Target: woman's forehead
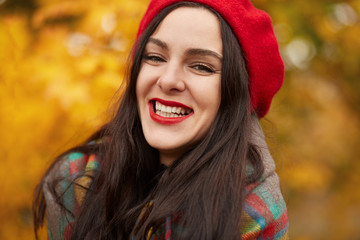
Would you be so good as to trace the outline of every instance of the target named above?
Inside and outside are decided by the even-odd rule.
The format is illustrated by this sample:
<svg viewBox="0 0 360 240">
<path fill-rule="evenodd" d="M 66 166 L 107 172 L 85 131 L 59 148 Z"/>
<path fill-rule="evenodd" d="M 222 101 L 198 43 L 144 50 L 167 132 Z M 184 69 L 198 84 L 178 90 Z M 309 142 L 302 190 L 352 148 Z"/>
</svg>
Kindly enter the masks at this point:
<svg viewBox="0 0 360 240">
<path fill-rule="evenodd" d="M 185 7 L 181 7 L 172 11 L 165 17 L 151 36 L 152 39 L 158 39 L 168 45 L 177 46 L 196 48 L 202 48 L 209 49 L 218 53 L 221 55 L 222 51 L 222 44 L 220 22 L 216 15 L 204 8 Z"/>
</svg>

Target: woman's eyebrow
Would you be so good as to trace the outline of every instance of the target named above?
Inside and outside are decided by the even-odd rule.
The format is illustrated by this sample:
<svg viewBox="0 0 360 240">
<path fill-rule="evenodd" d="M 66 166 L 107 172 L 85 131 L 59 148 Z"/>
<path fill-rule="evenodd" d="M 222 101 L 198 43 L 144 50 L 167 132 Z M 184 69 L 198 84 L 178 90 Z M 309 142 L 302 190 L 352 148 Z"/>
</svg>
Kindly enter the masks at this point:
<svg viewBox="0 0 360 240">
<path fill-rule="evenodd" d="M 222 56 L 219 54 L 213 51 L 206 49 L 197 48 L 193 48 L 186 51 L 186 55 L 190 56 L 194 56 L 198 55 L 203 56 L 212 56 L 216 58 L 220 61 L 222 61 Z"/>
<path fill-rule="evenodd" d="M 168 47 L 166 43 L 158 39 L 154 38 L 149 38 L 148 42 L 150 42 L 156 45 L 165 50 L 168 50 Z"/>
<path fill-rule="evenodd" d="M 222 61 L 222 56 L 219 54 L 213 51 L 207 49 L 197 48 L 191 48 L 186 51 L 186 55 L 189 56 L 194 56 L 198 55 L 203 56 L 212 56 L 216 58 L 220 61 Z M 149 44 L 150 42 L 156 45 L 165 50 L 167 50 L 169 49 L 167 44 L 163 41 L 159 39 L 150 37 L 148 41 Z"/>
</svg>

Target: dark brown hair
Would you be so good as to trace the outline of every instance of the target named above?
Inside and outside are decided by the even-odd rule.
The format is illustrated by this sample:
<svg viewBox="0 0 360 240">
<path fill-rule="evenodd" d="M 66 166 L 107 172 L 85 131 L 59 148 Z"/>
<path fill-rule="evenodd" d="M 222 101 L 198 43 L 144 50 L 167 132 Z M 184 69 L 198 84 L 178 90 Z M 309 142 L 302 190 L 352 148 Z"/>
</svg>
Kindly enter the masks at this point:
<svg viewBox="0 0 360 240">
<path fill-rule="evenodd" d="M 154 203 L 150 213 L 136 231 L 136 239 L 143 239 L 150 227 L 157 228 L 169 216 L 180 216 L 180 224 L 184 226 L 184 231 L 172 235 L 172 239 L 233 239 L 240 236 L 241 215 L 246 185 L 258 179 L 263 174 L 263 164 L 255 145 L 250 142 L 251 128 L 251 109 L 248 78 L 245 61 L 239 44 L 230 27 L 221 16 L 210 8 L 194 3 L 182 2 L 167 7 L 157 15 L 135 45 L 127 88 L 121 100 L 116 116 L 85 142 L 106 137 L 110 139 L 96 145 L 83 144 L 68 151 L 57 158 L 57 162 L 62 160 L 62 157 L 70 152 L 79 151 L 86 153 L 96 153 L 101 160 L 101 170 L 96 173 L 84 199 L 80 213 L 76 217 L 71 239 L 129 239 L 141 210 L 151 199 Z M 166 169 L 160 168 L 159 153 L 147 143 L 144 137 L 137 109 L 136 90 L 136 81 L 141 67 L 143 51 L 149 38 L 163 19 L 173 10 L 181 6 L 206 8 L 216 15 L 220 22 L 223 46 L 223 59 L 221 77 L 221 102 L 219 111 L 207 135 L 198 143 Z M 35 231 L 43 224 L 46 205 L 43 194 L 44 180 L 37 186 L 34 208 Z M 59 194 L 55 190 L 57 181 L 50 185 L 51 191 L 60 206 L 64 207 L 61 203 Z M 247 176 L 245 170 L 247 164 L 251 164 L 255 170 L 252 175 Z"/>
</svg>

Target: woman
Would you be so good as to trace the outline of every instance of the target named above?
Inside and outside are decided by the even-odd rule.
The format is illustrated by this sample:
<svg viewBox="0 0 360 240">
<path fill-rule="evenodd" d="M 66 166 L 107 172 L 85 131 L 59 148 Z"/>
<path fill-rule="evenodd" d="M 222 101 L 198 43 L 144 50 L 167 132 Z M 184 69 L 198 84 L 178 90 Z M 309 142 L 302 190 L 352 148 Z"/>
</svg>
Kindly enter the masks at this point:
<svg viewBox="0 0 360 240">
<path fill-rule="evenodd" d="M 286 239 L 288 226 L 286 207 L 279 189 L 278 178 L 274 171 L 274 164 L 268 151 L 257 118 L 263 117 L 269 109 L 272 98 L 282 84 L 284 71 L 269 17 L 263 12 L 254 8 L 248 0 L 231 0 L 223 1 L 205 0 L 187 1 L 165 0 L 152 0 L 140 25 L 137 39 L 132 56 L 132 64 L 127 87 L 115 117 L 84 143 L 62 154 L 50 168 L 37 188 L 35 203 L 35 229 L 42 225 L 46 207 L 49 239 L 252 239 Z"/>
</svg>

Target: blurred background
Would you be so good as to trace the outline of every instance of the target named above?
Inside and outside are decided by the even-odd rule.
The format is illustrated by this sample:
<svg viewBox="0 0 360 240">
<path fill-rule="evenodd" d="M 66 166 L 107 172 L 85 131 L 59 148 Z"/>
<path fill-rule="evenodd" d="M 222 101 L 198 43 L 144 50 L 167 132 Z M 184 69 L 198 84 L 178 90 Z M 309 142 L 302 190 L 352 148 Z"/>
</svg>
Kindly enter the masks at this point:
<svg viewBox="0 0 360 240">
<path fill-rule="evenodd" d="M 127 57 L 135 37 L 138 24 L 150 0 L 0 0 L 0 205 L 0 239 L 34 239 L 31 210 L 33 190 L 44 172 L 56 155 L 87 138 L 92 131 L 106 121 L 106 112 L 113 96 L 122 81 Z M 360 0 L 309 0 L 253 0 L 254 5 L 269 12 L 272 17 L 281 52 L 286 66 L 286 75 L 284 86 L 275 98 L 270 112 L 262 123 L 268 138 L 281 180 L 284 197 L 287 201 L 290 220 L 290 237 L 295 240 L 326 239 L 360 239 L 360 79 Z M 46 234 L 43 230 L 41 239 L 46 239 Z"/>
</svg>

